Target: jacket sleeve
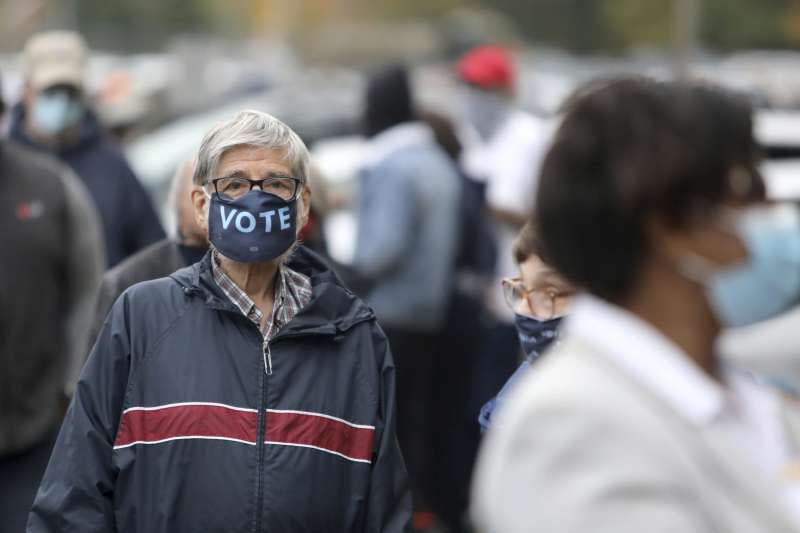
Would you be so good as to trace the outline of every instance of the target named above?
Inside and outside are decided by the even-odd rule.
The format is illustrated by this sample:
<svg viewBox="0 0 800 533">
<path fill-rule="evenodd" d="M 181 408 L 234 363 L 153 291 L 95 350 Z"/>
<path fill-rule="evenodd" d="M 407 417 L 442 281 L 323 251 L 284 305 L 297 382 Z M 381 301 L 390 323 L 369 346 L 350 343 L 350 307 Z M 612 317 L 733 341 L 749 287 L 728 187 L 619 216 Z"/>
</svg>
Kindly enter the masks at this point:
<svg viewBox="0 0 800 533">
<path fill-rule="evenodd" d="M 127 207 L 124 225 L 124 241 L 126 255 L 130 255 L 139 250 L 166 237 L 149 195 L 124 158 L 121 163 L 124 176 L 125 188 L 127 192 Z"/>
<path fill-rule="evenodd" d="M 66 284 L 68 288 L 67 343 L 69 358 L 68 374 L 65 384 L 65 392 L 68 397 L 72 396 L 79 374 L 87 353 L 87 339 L 90 328 L 91 309 L 95 299 L 95 292 L 104 270 L 106 261 L 100 218 L 82 181 L 70 171 L 65 171 L 61 176 L 64 187 L 67 211 L 67 236 L 69 253 L 66 265 Z"/>
<path fill-rule="evenodd" d="M 112 464 L 113 444 L 117 429 L 130 367 L 130 345 L 128 331 L 127 302 L 124 296 L 115 305 L 87 361 L 68 410 L 29 516 L 27 529 L 28 533 L 54 533 L 59 532 L 106 533 L 116 531 L 112 502 L 117 474 Z"/>
<path fill-rule="evenodd" d="M 379 395 L 380 405 L 379 421 L 376 427 L 376 450 L 374 455 L 365 531 L 387 533 L 411 532 L 412 504 L 408 475 L 396 436 L 395 428 L 396 408 L 395 385 L 395 370 L 388 342 L 382 332 L 376 326 L 373 336 L 376 340 L 376 351 L 381 355 L 379 368 Z"/>
<path fill-rule="evenodd" d="M 358 235 L 353 265 L 357 272 L 367 278 L 373 280 L 390 271 L 402 260 L 412 241 L 416 220 L 417 203 L 414 182 L 407 169 L 382 165 L 373 170 L 362 180 L 361 197 L 359 203 Z"/>
<path fill-rule="evenodd" d="M 90 350 L 99 336 L 106 318 L 115 302 L 119 297 L 123 291 L 119 282 L 118 276 L 115 276 L 113 270 L 104 274 L 98 290 L 94 312 L 93 321 L 90 329 L 88 349 Z"/>
</svg>

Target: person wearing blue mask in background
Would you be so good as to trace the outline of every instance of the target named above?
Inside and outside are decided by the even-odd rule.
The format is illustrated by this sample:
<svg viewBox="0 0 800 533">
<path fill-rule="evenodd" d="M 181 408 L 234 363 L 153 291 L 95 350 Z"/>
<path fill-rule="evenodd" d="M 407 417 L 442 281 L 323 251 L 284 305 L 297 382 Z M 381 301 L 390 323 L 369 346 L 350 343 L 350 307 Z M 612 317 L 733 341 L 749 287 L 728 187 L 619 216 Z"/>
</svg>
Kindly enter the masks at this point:
<svg viewBox="0 0 800 533">
<path fill-rule="evenodd" d="M 482 432 L 490 427 L 492 415 L 500 406 L 519 379 L 543 353 L 551 347 L 558 338 L 558 330 L 567 311 L 574 292 L 573 286 L 546 263 L 533 220 L 529 221 L 523 228 L 513 244 L 512 251 L 520 273 L 520 277 L 503 279 L 502 284 L 506 302 L 515 313 L 515 324 L 522 349 L 524 353 L 524 359 L 518 368 L 495 397 L 484 405 L 480 412 L 479 421 Z"/>
<path fill-rule="evenodd" d="M 517 383 L 483 442 L 474 480 L 472 514 L 481 531 L 570 533 L 595 532 L 790 533 L 800 526 L 797 467 L 800 448 L 797 407 L 720 356 L 716 342 L 724 328 L 737 328 L 775 317 L 800 303 L 800 212 L 796 205 L 766 203 L 750 103 L 711 86 L 624 78 L 595 85 L 570 102 L 542 168 L 534 216 L 549 264 L 582 291 L 573 300 L 557 346 Z"/>
<path fill-rule="evenodd" d="M 105 243 L 107 266 L 111 267 L 140 249 L 165 237 L 164 233 L 149 196 L 133 172 L 120 150 L 106 136 L 90 104 L 86 88 L 86 83 L 89 54 L 83 38 L 75 32 L 63 31 L 51 31 L 34 35 L 27 41 L 23 54 L 24 94 L 21 102 L 11 110 L 10 137 L 17 142 L 35 150 L 53 155 L 71 168 L 85 184 L 100 215 Z"/>
</svg>

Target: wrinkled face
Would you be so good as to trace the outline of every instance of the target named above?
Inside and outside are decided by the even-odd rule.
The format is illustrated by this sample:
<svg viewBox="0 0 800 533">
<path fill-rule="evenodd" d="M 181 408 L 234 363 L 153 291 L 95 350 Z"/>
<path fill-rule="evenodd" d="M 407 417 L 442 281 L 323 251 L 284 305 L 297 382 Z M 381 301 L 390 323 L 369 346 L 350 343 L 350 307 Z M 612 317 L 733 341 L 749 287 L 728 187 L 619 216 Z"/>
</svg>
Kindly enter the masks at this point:
<svg viewBox="0 0 800 533">
<path fill-rule="evenodd" d="M 258 181 L 276 175 L 292 176 L 292 171 L 290 163 L 285 157 L 284 152 L 280 150 L 249 146 L 238 146 L 224 153 L 218 164 L 214 175 L 209 177 L 204 189 L 210 195 L 214 193 L 214 188 L 210 181 L 216 178 L 235 175 L 253 181 Z M 195 218 L 199 226 L 206 232 L 208 231 L 208 217 L 209 199 L 201 188 L 192 192 Z M 309 215 L 311 191 L 307 183 L 303 188 L 299 198 L 302 202 L 302 209 L 298 209 L 298 231 L 306 224 Z"/>
</svg>

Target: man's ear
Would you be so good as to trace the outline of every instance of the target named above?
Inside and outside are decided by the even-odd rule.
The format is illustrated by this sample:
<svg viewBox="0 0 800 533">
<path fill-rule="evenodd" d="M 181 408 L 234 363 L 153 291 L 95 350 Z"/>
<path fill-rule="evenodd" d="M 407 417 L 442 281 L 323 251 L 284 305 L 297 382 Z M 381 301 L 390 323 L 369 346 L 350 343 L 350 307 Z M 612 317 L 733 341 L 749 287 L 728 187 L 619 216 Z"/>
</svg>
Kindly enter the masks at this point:
<svg viewBox="0 0 800 533">
<path fill-rule="evenodd" d="M 298 229 L 302 229 L 307 223 L 309 219 L 312 193 L 311 188 L 308 182 L 304 186 L 301 195 L 303 206 L 303 210 L 300 214 L 300 224 Z"/>
<path fill-rule="evenodd" d="M 208 231 L 209 198 L 206 196 L 204 188 L 200 187 L 194 187 L 191 191 L 191 197 L 194 210 L 195 223 L 207 233 Z"/>
</svg>

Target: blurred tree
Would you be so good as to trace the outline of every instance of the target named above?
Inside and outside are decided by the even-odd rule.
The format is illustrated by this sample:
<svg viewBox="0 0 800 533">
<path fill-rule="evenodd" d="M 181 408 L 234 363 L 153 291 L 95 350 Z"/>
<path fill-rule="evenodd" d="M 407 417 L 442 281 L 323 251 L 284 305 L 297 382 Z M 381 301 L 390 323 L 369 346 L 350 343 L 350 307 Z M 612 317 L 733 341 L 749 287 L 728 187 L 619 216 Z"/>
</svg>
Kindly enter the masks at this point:
<svg viewBox="0 0 800 533">
<path fill-rule="evenodd" d="M 788 8 L 786 17 L 784 20 L 783 27 L 790 45 L 795 46 L 800 45 L 800 0 L 793 0 Z"/>
<path fill-rule="evenodd" d="M 356 3 L 366 12 L 376 15 L 387 16 L 395 18 L 421 18 L 441 15 L 454 8 L 462 6 L 466 3 L 462 0 L 404 0 L 400 1 L 392 0 L 358 0 Z"/>
<path fill-rule="evenodd" d="M 709 46 L 723 50 L 731 50 L 739 48 L 782 48 L 792 44 L 791 29 L 785 26 L 792 8 L 797 12 L 797 2 L 793 0 L 704 0 L 704 9 L 701 34 L 703 42 Z"/>
<path fill-rule="evenodd" d="M 545 43 L 579 52 L 586 51 L 595 48 L 598 30 L 596 18 L 596 3 L 592 0 L 481 0 L 481 4 L 486 7 L 496 9 L 508 13 L 528 38 L 537 43 Z"/>
<path fill-rule="evenodd" d="M 623 49 L 642 46 L 659 47 L 663 48 L 670 45 L 672 13 L 674 0 L 657 0 L 645 2 L 638 0 L 609 0 L 601 3 L 603 22 L 607 27 L 605 47 L 615 49 Z"/>
<path fill-rule="evenodd" d="M 481 4 L 509 13 L 519 25 L 522 32 L 535 42 L 561 46 L 576 52 L 620 51 L 632 46 L 645 46 L 666 47 L 670 45 L 673 0 L 483 0 Z M 702 44 L 722 51 L 744 48 L 782 48 L 800 44 L 800 0 L 699 0 L 701 4 L 701 28 L 700 33 Z"/>
<path fill-rule="evenodd" d="M 435 18 L 454 8 L 473 5 L 507 14 L 531 41 L 565 48 L 578 53 L 621 51 L 632 46 L 666 47 L 670 45 L 672 0 L 326 0 L 147 0 L 36 0 L 57 7 L 62 24 L 69 26 L 69 21 L 77 21 L 78 27 L 95 47 L 123 51 L 160 49 L 168 40 L 183 33 L 209 33 L 229 37 L 253 36 L 276 31 L 301 32 L 319 23 L 339 20 L 351 22 L 381 19 Z M 703 45 L 724 51 L 743 48 L 783 48 L 800 44 L 800 0 L 699 0 L 702 5 L 700 36 Z"/>
<path fill-rule="evenodd" d="M 219 30 L 219 19 L 214 18 L 214 0 L 73 0 L 79 31 L 85 34 L 93 47 L 122 51 L 145 50 L 158 48 L 181 32 L 200 32 L 212 29 Z"/>
</svg>

